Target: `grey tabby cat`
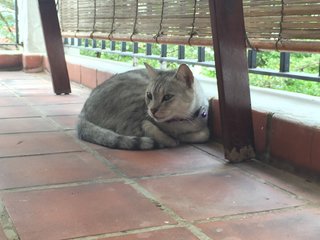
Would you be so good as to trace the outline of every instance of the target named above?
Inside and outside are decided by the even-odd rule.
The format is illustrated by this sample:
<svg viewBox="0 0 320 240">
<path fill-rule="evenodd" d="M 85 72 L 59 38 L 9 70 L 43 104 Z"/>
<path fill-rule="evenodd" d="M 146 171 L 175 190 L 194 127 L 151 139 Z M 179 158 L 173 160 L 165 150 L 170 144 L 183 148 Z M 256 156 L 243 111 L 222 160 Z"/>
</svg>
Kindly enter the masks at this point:
<svg viewBox="0 0 320 240">
<path fill-rule="evenodd" d="M 112 148 L 125 149 L 148 149 L 177 146 L 180 142 L 193 143 L 206 142 L 209 138 L 209 131 L 207 125 L 207 120 L 208 102 L 202 90 L 197 81 L 195 81 L 192 73 L 188 66 L 184 64 L 180 65 L 177 71 L 163 71 L 154 69 L 149 65 L 145 63 L 146 69 L 133 70 L 116 75 L 94 89 L 84 105 L 80 115 L 77 129 L 79 138 L 90 142 Z"/>
</svg>

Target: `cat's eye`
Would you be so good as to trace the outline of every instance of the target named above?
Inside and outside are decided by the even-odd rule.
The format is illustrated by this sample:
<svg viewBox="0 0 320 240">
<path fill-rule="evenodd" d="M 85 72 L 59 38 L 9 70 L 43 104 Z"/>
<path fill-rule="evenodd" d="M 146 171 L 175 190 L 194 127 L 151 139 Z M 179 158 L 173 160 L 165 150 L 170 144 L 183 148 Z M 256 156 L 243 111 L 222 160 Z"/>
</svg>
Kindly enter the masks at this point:
<svg viewBox="0 0 320 240">
<path fill-rule="evenodd" d="M 171 94 L 168 94 L 164 95 L 164 96 L 162 100 L 163 101 L 170 101 L 168 100 L 172 99 L 173 96 L 175 96 Z"/>
<path fill-rule="evenodd" d="M 149 92 L 147 92 L 147 98 L 150 100 L 152 100 L 152 94 Z"/>
</svg>

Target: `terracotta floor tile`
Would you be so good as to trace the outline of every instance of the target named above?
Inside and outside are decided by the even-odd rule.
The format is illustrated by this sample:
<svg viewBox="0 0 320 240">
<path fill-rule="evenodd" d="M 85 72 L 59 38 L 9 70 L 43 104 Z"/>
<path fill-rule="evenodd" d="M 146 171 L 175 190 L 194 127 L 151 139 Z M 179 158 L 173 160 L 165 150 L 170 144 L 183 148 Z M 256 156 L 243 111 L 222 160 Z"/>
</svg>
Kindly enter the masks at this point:
<svg viewBox="0 0 320 240">
<path fill-rule="evenodd" d="M 71 81 L 72 93 L 73 94 L 78 95 L 84 97 L 86 97 L 87 98 L 90 94 L 92 90 L 92 89 L 86 87 L 82 85 L 77 85 L 79 84 L 73 83 Z"/>
<path fill-rule="evenodd" d="M 211 156 L 191 146 L 186 145 L 177 148 L 146 151 L 130 151 L 116 150 L 105 148 L 99 149 L 99 153 L 104 156 L 118 167 L 127 175 L 131 177 L 146 176 L 189 171 L 218 168 L 224 167 L 224 165 L 216 160 Z"/>
<path fill-rule="evenodd" d="M 253 162 L 248 162 L 236 165 L 245 171 L 249 174 L 261 179 L 264 181 L 271 183 L 296 195 L 300 198 L 316 203 L 320 203 L 320 186 L 307 180 L 285 171 L 269 166 L 265 164 L 262 164 L 257 161 L 251 161 Z"/>
<path fill-rule="evenodd" d="M 98 184 L 75 187 L 56 189 L 28 192 L 3 193 L 2 198 L 8 212 L 11 217 L 19 235 L 24 240 L 33 240 L 38 239 L 53 240 L 92 235 L 128 230 L 174 223 L 173 220 L 148 200 L 137 193 L 128 185 L 120 183 L 112 183 L 108 184 Z"/>
<path fill-rule="evenodd" d="M 45 74 L 29 74 L 22 71 L 3 71 L 5 72 L 1 72 L 0 79 L 0 81 L 11 80 L 9 79 L 15 80 L 19 80 L 24 81 L 28 79 L 32 79 L 31 80 L 38 76 L 42 76 Z"/>
<path fill-rule="evenodd" d="M 32 79 L 18 80 L 15 79 L 3 80 L 2 83 L 3 84 L 8 87 L 12 88 L 23 89 L 40 89 L 52 87 L 52 84 L 48 81 L 42 80 L 41 78 L 37 79 L 33 78 Z"/>
<path fill-rule="evenodd" d="M 82 150 L 80 146 L 73 141 L 73 138 L 63 133 L 50 132 L 46 133 L 38 133 L 10 134 L 6 134 L 0 135 L 0 157 L 18 156 L 27 155 L 41 154 L 50 153 L 56 153 L 65 152 L 78 151 Z"/>
<path fill-rule="evenodd" d="M 0 97 L 0 107 L 7 106 L 7 107 L 9 106 L 13 106 L 26 105 L 26 104 L 23 100 L 18 98 L 19 97 L 12 97 L 8 96 L 6 97 Z"/>
<path fill-rule="evenodd" d="M 286 212 L 278 213 L 261 214 L 257 216 L 246 217 L 239 219 L 230 220 L 201 224 L 199 226 L 207 235 L 213 239 L 256 240 L 269 240 L 273 239 L 278 240 L 318 240 L 320 235 L 320 209 L 307 209 L 305 210 L 295 210 Z"/>
<path fill-rule="evenodd" d="M 52 119 L 56 122 L 62 127 L 65 129 L 75 129 L 78 120 L 78 116 L 76 115 L 73 115 L 69 116 L 54 116 L 50 118 Z"/>
<path fill-rule="evenodd" d="M 82 181 L 94 180 L 112 178 L 117 176 L 103 164 L 88 153 L 84 152 L 77 152 L 75 153 L 59 154 L 22 157 L 8 158 L 0 158 L 0 188 L 3 189 L 32 186 L 53 184 Z"/>
<path fill-rule="evenodd" d="M 16 83 L 12 84 L 6 84 L 7 87 L 11 89 L 18 90 L 43 90 L 52 89 L 52 85 L 48 84 L 49 83 L 45 83 L 42 81 L 32 81 L 25 83 L 27 82 L 23 82 L 20 80 L 19 79 Z"/>
<path fill-rule="evenodd" d="M 58 129 L 54 125 L 47 120 L 42 118 L 17 118 L 13 119 L 0 119 L 0 134 L 7 133 L 32 132 L 53 131 Z"/>
<path fill-rule="evenodd" d="M 69 94 L 71 95 L 59 95 L 39 96 L 27 96 L 23 98 L 25 100 L 29 102 L 34 105 L 40 105 L 59 104 L 67 104 L 80 103 L 84 103 L 86 97 L 75 95 Z"/>
<path fill-rule="evenodd" d="M 209 143 L 201 144 L 195 144 L 194 146 L 198 148 L 204 150 L 202 151 L 208 152 L 208 153 L 221 159 L 224 159 L 224 149 L 222 144 L 215 142 L 207 142 Z"/>
<path fill-rule="evenodd" d="M 143 186 L 158 198 L 160 202 L 171 208 L 181 216 L 189 220 L 196 220 L 235 214 L 267 210 L 293 206 L 302 204 L 302 202 L 295 199 L 287 194 L 262 183 L 256 181 L 234 170 L 225 170 L 211 173 L 207 173 L 185 176 L 179 176 L 155 179 L 142 180 L 140 181 Z"/>
<path fill-rule="evenodd" d="M 45 89 L 15 89 L 14 92 L 20 96 L 35 96 L 35 95 L 39 96 L 43 95 L 41 96 L 55 95 L 53 88 L 47 88 Z"/>
<path fill-rule="evenodd" d="M 0 107 L 0 118 L 14 118 L 33 117 L 37 117 L 41 116 L 40 112 L 36 110 L 29 106 L 12 106 L 8 107 Z"/>
<path fill-rule="evenodd" d="M 114 237 L 101 239 L 102 240 L 135 240 L 139 239 L 152 240 L 198 240 L 198 238 L 196 237 L 191 233 L 187 230 L 182 228 L 175 228 L 173 229 L 161 230 L 157 231 L 147 232 L 136 234 L 129 235 L 125 236 Z"/>
<path fill-rule="evenodd" d="M 38 109 L 46 115 L 48 116 L 65 115 L 78 115 L 80 112 L 82 108 L 83 104 L 82 103 L 80 104 L 64 104 L 54 105 L 40 106 L 36 106 L 37 110 Z"/>
<path fill-rule="evenodd" d="M 71 137 L 72 136 L 77 139 L 84 144 L 91 148 L 95 150 L 101 149 L 105 149 L 105 147 L 97 144 L 95 144 L 88 142 L 78 139 L 77 133 L 76 130 L 72 129 L 73 130 L 66 130 L 67 133 L 68 131 L 68 135 L 69 133 Z"/>
</svg>

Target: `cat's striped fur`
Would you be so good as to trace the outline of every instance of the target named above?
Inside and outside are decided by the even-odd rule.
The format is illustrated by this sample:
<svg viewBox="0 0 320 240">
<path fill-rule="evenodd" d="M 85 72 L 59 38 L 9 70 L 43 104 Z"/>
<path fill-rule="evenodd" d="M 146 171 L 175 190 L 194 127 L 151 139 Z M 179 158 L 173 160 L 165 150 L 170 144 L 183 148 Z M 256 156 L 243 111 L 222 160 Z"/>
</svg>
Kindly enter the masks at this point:
<svg viewBox="0 0 320 240">
<path fill-rule="evenodd" d="M 79 118 L 77 130 L 79 138 L 84 140 L 111 148 L 128 149 L 148 149 L 177 146 L 181 142 L 203 142 L 209 139 L 209 131 L 207 127 L 207 118 L 206 113 L 208 106 L 207 100 L 204 96 L 202 90 L 198 84 L 193 78 L 192 73 L 186 64 L 181 65 L 177 71 L 164 71 L 156 70 L 146 64 L 146 69 L 135 70 L 115 75 L 94 89 L 84 105 Z"/>
</svg>

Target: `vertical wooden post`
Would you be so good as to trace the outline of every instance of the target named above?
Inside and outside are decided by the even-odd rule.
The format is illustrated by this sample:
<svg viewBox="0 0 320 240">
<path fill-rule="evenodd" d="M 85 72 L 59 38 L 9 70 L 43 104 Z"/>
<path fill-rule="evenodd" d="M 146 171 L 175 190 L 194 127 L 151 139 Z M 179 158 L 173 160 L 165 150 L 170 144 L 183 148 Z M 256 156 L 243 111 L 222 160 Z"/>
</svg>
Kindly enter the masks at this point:
<svg viewBox="0 0 320 240">
<path fill-rule="evenodd" d="M 69 94 L 71 91 L 70 83 L 68 74 L 64 52 L 61 33 L 59 24 L 55 2 L 54 0 L 38 0 L 40 13 L 44 35 L 45 42 L 49 64 L 50 66 L 54 91 L 57 95 L 64 94 Z"/>
<path fill-rule="evenodd" d="M 242 0 L 209 0 L 210 11 L 211 15 L 211 24 L 213 37 L 217 78 L 222 127 L 223 141 L 225 152 L 225 157 L 232 162 L 237 162 L 254 157 L 254 144 L 252 118 L 248 71 L 246 53 L 245 32 Z"/>
</svg>

